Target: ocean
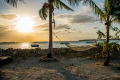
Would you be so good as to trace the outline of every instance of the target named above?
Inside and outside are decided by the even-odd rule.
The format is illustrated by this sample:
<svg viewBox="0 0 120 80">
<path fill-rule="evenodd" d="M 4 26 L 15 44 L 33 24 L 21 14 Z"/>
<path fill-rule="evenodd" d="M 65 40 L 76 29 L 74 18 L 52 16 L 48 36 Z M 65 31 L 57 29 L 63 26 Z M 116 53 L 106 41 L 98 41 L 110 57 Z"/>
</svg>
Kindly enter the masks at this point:
<svg viewBox="0 0 120 80">
<path fill-rule="evenodd" d="M 41 49 L 47 49 L 48 47 L 48 42 L 1 42 L 0 44 L 0 48 L 5 49 L 11 48 L 16 49 L 34 49 L 38 47 L 31 47 L 32 44 L 38 44 Z M 90 45 L 95 43 L 85 43 L 88 41 L 61 41 L 64 42 L 69 42 L 71 46 L 72 45 L 81 46 L 86 45 Z M 53 48 L 66 48 L 68 47 L 64 44 L 59 44 L 62 42 L 60 41 L 53 41 Z M 120 40 L 113 40 L 109 42 L 118 42 L 116 43 L 120 44 Z M 101 40 L 100 42 L 102 42 Z"/>
</svg>

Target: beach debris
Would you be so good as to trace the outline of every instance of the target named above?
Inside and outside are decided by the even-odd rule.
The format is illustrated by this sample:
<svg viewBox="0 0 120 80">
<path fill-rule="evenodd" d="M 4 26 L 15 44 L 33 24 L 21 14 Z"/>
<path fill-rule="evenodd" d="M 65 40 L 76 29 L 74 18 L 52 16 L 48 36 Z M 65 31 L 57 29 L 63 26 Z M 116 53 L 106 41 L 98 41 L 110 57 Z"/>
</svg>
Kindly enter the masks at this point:
<svg viewBox="0 0 120 80">
<path fill-rule="evenodd" d="M 45 57 L 39 60 L 41 62 L 59 62 L 59 60 L 54 58 L 47 58 Z"/>
<path fill-rule="evenodd" d="M 12 61 L 12 57 L 8 56 L 4 56 L 6 57 L 0 57 L 0 66 L 2 66 Z"/>
</svg>

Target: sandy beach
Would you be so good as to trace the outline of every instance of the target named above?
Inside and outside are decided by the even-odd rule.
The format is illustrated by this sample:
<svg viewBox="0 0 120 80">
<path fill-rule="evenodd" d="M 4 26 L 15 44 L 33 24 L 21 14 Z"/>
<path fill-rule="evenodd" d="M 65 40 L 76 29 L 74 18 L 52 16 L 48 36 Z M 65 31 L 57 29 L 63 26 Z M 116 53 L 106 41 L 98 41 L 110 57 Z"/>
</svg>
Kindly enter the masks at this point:
<svg viewBox="0 0 120 80">
<path fill-rule="evenodd" d="M 110 65 L 108 66 L 103 66 L 102 63 L 103 65 L 102 61 L 91 59 L 89 58 L 91 57 L 87 57 L 69 58 L 64 58 L 66 57 L 60 58 L 62 57 L 56 58 L 60 60 L 59 62 L 40 62 L 39 60 L 43 58 L 44 57 L 31 57 L 26 59 L 17 58 L 13 59 L 13 61 L 12 62 L 5 65 L 1 67 L 1 78 L 0 80 L 120 80 L 120 71 L 115 68 L 115 65 L 120 65 L 120 61 L 118 60 L 111 60 Z"/>
</svg>

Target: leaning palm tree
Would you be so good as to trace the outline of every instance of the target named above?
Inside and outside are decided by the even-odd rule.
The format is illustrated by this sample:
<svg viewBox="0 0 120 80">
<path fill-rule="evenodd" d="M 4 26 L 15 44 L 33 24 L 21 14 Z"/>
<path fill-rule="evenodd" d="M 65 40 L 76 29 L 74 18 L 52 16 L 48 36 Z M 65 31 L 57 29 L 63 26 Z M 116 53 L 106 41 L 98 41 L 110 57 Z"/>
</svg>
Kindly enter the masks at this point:
<svg viewBox="0 0 120 80">
<path fill-rule="evenodd" d="M 56 24 L 55 23 L 54 19 L 52 22 L 53 16 L 52 15 L 54 14 L 54 10 L 56 9 L 60 10 L 58 9 L 63 9 L 63 8 L 68 10 L 73 11 L 72 9 L 65 4 L 60 0 L 48 0 L 48 2 L 45 2 L 41 9 L 39 10 L 39 14 L 42 19 L 45 20 L 46 20 L 46 19 L 49 14 L 49 42 L 48 53 L 46 57 L 49 58 L 53 58 L 53 43 L 52 30 L 52 23 Z M 74 6 L 79 4 L 78 1 L 80 0 L 74 0 L 76 1 L 72 0 L 64 0 L 67 1 L 71 4 L 69 5 L 73 5 Z"/>
<path fill-rule="evenodd" d="M 17 3 L 18 1 L 26 3 L 22 0 L 3 0 L 6 2 L 14 7 L 14 6 L 17 7 Z"/>
<path fill-rule="evenodd" d="M 106 42 L 108 45 L 109 41 L 109 34 L 110 28 L 112 23 L 115 22 L 119 23 L 120 21 L 120 5 L 119 0 L 104 0 L 105 2 L 104 1 L 104 6 L 102 10 L 97 4 L 94 4 L 96 3 L 91 0 L 83 0 L 83 3 L 86 4 L 90 4 L 90 5 L 95 13 L 100 17 L 101 21 L 104 21 L 105 22 L 106 30 Z M 104 65 L 108 65 L 109 63 L 110 58 L 109 51 L 108 49 L 106 52 L 107 56 L 106 54 L 106 59 L 104 63 Z"/>
</svg>

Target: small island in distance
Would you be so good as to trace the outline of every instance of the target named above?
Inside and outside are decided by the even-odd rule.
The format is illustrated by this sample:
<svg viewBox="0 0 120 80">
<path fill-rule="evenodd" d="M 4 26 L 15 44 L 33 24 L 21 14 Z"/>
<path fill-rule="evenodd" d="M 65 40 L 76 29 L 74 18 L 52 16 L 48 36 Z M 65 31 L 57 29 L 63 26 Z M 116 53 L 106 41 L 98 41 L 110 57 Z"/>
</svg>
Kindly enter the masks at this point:
<svg viewBox="0 0 120 80">
<path fill-rule="evenodd" d="M 82 40 L 78 40 L 81 41 L 93 41 L 97 39 L 84 39 Z M 109 39 L 112 40 L 120 40 L 120 39 Z M 103 40 L 103 41 L 107 39 L 100 39 L 98 40 Z"/>
</svg>

